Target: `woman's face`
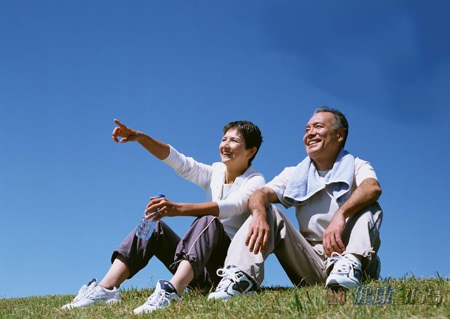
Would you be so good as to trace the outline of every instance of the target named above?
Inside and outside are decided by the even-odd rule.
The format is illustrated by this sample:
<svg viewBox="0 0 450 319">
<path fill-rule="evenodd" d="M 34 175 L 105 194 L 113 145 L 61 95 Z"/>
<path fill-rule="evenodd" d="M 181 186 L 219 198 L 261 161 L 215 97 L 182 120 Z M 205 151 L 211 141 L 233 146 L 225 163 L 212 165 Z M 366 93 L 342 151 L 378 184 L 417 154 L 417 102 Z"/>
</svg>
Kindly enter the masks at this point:
<svg viewBox="0 0 450 319">
<path fill-rule="evenodd" d="M 222 138 L 219 148 L 221 160 L 226 166 L 230 165 L 242 167 L 247 167 L 249 159 L 253 156 L 254 152 L 253 148 L 249 149 L 246 149 L 245 141 L 241 133 L 235 128 L 231 128 L 226 132 Z"/>
</svg>

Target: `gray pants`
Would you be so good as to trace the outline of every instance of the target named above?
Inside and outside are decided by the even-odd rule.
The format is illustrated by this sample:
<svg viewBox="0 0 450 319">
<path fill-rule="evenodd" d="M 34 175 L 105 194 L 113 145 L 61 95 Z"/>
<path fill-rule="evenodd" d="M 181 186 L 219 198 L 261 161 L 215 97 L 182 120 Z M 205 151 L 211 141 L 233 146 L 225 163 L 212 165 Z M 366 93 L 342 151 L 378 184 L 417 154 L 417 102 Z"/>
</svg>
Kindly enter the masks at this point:
<svg viewBox="0 0 450 319">
<path fill-rule="evenodd" d="M 264 278 L 264 262 L 270 254 L 274 253 L 293 284 L 297 286 L 307 284 L 323 283 L 325 282 L 331 266 L 323 252 L 322 243 L 310 243 L 304 237 L 293 225 L 285 215 L 276 206 L 270 205 L 267 211 L 268 221 L 270 228 L 270 237 L 265 252 L 256 254 L 250 253 L 245 242 L 252 216 L 250 216 L 236 234 L 228 250 L 228 254 L 224 265 L 234 265 L 247 274 L 260 286 Z M 368 207 L 348 220 L 343 236 L 343 240 L 346 247 L 345 253 L 353 253 L 363 257 L 363 271 L 372 278 L 377 277 L 379 270 L 379 260 L 376 254 L 380 246 L 379 229 L 381 224 L 382 212 L 381 208 L 377 203 Z"/>
<path fill-rule="evenodd" d="M 225 231 L 222 224 L 218 218 L 209 215 L 197 218 L 192 225 L 186 234 L 182 239 L 166 224 L 162 221 L 158 222 L 154 230 L 152 235 L 148 241 L 142 240 L 135 236 L 136 229 L 132 230 L 129 235 L 125 238 L 118 248 L 113 252 L 111 259 L 112 263 L 119 254 L 125 258 L 130 271 L 130 278 L 146 266 L 152 257 L 155 256 L 167 267 L 170 272 L 174 274 L 179 263 L 183 260 L 189 261 L 194 271 L 194 278 L 190 285 L 191 288 L 195 288 L 208 289 L 218 284 L 221 278 L 216 275 L 216 269 L 223 267 L 227 250 L 231 241 Z"/>
</svg>

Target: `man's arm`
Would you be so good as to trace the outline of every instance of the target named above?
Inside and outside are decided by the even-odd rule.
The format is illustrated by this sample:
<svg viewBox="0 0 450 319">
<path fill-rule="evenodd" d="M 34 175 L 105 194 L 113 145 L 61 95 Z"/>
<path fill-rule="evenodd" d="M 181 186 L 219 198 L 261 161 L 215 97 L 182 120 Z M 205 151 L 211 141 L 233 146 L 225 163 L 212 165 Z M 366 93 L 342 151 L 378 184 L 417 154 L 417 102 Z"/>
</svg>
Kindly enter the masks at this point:
<svg viewBox="0 0 450 319">
<path fill-rule="evenodd" d="M 367 178 L 355 189 L 349 198 L 335 213 L 329 225 L 325 231 L 323 237 L 323 244 L 324 250 L 327 256 L 331 256 L 331 252 L 336 252 L 341 253 L 345 251 L 345 246 L 342 241 L 342 235 L 344 231 L 346 223 L 346 219 L 353 216 L 364 208 L 375 202 L 380 196 L 382 191 L 378 181 L 373 178 Z"/>
<path fill-rule="evenodd" d="M 278 203 L 279 200 L 275 192 L 270 187 L 263 187 L 252 194 L 249 198 L 248 204 L 250 213 L 252 214 L 252 219 L 247 236 L 245 244 L 249 247 L 249 251 L 257 254 L 265 250 L 270 236 L 270 228 L 267 221 L 267 206 L 272 203 Z"/>
</svg>

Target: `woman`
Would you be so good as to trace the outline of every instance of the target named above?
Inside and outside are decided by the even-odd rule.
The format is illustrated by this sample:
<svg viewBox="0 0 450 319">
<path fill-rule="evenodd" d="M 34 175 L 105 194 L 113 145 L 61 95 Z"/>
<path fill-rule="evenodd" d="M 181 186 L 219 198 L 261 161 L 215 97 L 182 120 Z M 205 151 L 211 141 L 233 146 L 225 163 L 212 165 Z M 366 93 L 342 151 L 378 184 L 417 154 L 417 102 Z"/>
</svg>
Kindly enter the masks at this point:
<svg viewBox="0 0 450 319">
<path fill-rule="evenodd" d="M 205 189 L 209 201 L 201 203 L 177 203 L 164 198 L 152 197 L 145 211 L 148 218 L 158 222 L 149 240 L 137 238 L 135 229 L 127 236 L 112 256 L 112 265 L 103 279 L 98 284 L 95 279 L 82 286 L 74 300 L 62 308 L 66 309 L 84 307 L 99 302 L 113 303 L 121 300 L 119 286 L 127 279 L 131 278 L 146 265 L 154 255 L 174 274 L 171 280 L 159 280 L 153 293 L 143 305 L 133 311 L 138 314 L 166 307 L 172 301 L 179 301 L 183 292 L 188 286 L 207 289 L 217 284 L 220 280 L 216 273 L 217 268 L 222 267 L 228 247 L 234 235 L 249 215 L 247 208 L 247 202 L 249 195 L 265 184 L 264 177 L 252 168 L 251 164 L 257 153 L 262 142 L 261 132 L 257 126 L 247 121 L 238 121 L 227 124 L 223 130 L 223 136 L 219 146 L 221 162 L 206 165 L 184 155 L 168 144 L 154 139 L 142 132 L 129 128 L 117 120 L 114 120 L 117 125 L 112 134 L 113 141 L 122 143 L 137 141 L 153 155 L 171 167 L 182 177 Z M 162 220 L 166 217 L 193 216 L 198 217 L 181 240 Z"/>
</svg>

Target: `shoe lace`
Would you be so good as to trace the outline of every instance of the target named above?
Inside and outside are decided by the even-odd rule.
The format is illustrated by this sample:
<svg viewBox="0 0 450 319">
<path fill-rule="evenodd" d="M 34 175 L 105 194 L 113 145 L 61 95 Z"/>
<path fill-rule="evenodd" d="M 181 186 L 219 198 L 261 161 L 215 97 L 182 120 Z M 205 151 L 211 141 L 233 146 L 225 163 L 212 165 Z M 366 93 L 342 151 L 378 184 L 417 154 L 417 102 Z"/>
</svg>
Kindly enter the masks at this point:
<svg viewBox="0 0 450 319">
<path fill-rule="evenodd" d="M 233 270 L 225 268 L 219 268 L 216 272 L 219 277 L 222 277 L 222 279 L 219 283 L 216 290 L 220 290 L 229 286 L 230 283 L 235 283 L 239 282 L 239 279 L 235 270 Z"/>
<path fill-rule="evenodd" d="M 73 303 L 77 302 L 78 301 L 86 298 L 90 296 L 94 293 L 96 286 L 86 286 L 86 288 L 80 293 L 76 296 L 72 302 Z"/>
<path fill-rule="evenodd" d="M 150 296 L 146 302 L 146 304 L 152 306 L 156 306 L 160 305 L 163 301 L 167 300 L 166 296 L 166 292 L 162 289 L 158 291 L 156 291 Z"/>
<path fill-rule="evenodd" d="M 355 269 L 355 265 L 352 262 L 352 261 L 345 257 L 345 256 L 335 252 L 333 252 L 330 258 L 330 262 L 335 264 L 334 265 L 333 271 L 335 271 L 343 273 L 349 273 L 351 269 Z"/>
<path fill-rule="evenodd" d="M 93 287 L 94 289 L 97 285 L 97 280 L 94 278 L 86 284 L 81 287 L 78 292 L 74 299 L 73 298 L 72 303 L 74 303 L 92 294 L 93 292 Z"/>
</svg>

